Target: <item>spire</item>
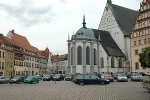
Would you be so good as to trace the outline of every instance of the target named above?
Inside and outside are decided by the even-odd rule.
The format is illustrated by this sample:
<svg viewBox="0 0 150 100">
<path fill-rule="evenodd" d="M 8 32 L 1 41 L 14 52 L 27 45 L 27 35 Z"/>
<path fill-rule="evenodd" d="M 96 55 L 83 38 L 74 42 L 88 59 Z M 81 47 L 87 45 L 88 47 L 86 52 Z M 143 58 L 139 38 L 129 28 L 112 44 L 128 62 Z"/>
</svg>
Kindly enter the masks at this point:
<svg viewBox="0 0 150 100">
<path fill-rule="evenodd" d="M 83 18 L 83 22 L 82 25 L 83 23 L 83 28 L 86 28 L 85 16 L 84 14 Z"/>
<path fill-rule="evenodd" d="M 69 33 L 68 34 L 68 40 L 70 40 Z"/>
<path fill-rule="evenodd" d="M 112 4 L 112 1 L 111 0 L 107 0 L 108 5 L 109 4 Z"/>
</svg>

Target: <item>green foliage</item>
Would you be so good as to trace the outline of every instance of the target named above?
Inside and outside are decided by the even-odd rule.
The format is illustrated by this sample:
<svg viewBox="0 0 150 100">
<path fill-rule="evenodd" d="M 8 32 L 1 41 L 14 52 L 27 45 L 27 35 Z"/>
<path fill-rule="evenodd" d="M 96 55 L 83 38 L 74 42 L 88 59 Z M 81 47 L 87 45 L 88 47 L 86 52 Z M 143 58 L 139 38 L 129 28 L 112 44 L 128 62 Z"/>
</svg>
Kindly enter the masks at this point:
<svg viewBox="0 0 150 100">
<path fill-rule="evenodd" d="M 143 51 L 143 52 L 139 54 L 139 62 L 141 63 L 141 67 L 146 68 L 150 68 L 150 47 L 146 47 Z"/>
</svg>

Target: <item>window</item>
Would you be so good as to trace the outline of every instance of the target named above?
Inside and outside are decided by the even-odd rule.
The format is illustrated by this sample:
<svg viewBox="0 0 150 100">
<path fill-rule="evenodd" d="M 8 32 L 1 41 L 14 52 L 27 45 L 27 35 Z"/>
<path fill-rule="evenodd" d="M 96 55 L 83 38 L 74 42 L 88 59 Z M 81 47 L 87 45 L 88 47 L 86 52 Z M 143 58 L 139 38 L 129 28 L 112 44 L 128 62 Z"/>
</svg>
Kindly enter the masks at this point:
<svg viewBox="0 0 150 100">
<path fill-rule="evenodd" d="M 101 68 L 104 68 L 104 60 L 105 59 L 101 58 Z"/>
<path fill-rule="evenodd" d="M 144 43 L 147 43 L 147 39 L 144 39 Z"/>
<path fill-rule="evenodd" d="M 139 68 L 139 63 L 137 61 L 135 64 L 135 69 L 138 70 Z"/>
<path fill-rule="evenodd" d="M 4 69 L 4 62 L 2 62 L 2 69 Z"/>
<path fill-rule="evenodd" d="M 141 40 L 139 40 L 139 44 L 141 44 Z"/>
<path fill-rule="evenodd" d="M 81 65 L 82 65 L 82 47 L 80 46 L 78 46 L 77 51 L 77 56 L 78 58 L 77 59 L 78 63 L 76 64 Z"/>
<path fill-rule="evenodd" d="M 148 40 L 148 43 L 150 43 L 150 37 Z"/>
<path fill-rule="evenodd" d="M 0 58 L 1 56 L 1 50 L 0 52 Z"/>
<path fill-rule="evenodd" d="M 135 50 L 135 55 L 138 55 L 138 49 Z"/>
<path fill-rule="evenodd" d="M 5 53 L 3 51 L 3 59 L 5 57 Z"/>
<path fill-rule="evenodd" d="M 112 56 L 111 61 L 111 68 L 114 68 L 114 58 Z"/>
<path fill-rule="evenodd" d="M 96 57 L 96 49 L 94 47 L 94 64 L 95 66 L 97 61 L 95 60 L 97 60 Z"/>
<path fill-rule="evenodd" d="M 136 45 L 136 41 L 134 41 L 134 45 Z"/>
<path fill-rule="evenodd" d="M 119 68 L 122 68 L 122 58 L 120 58 L 119 61 Z"/>
<path fill-rule="evenodd" d="M 90 49 L 88 45 L 86 48 L 86 65 L 90 65 Z"/>
<path fill-rule="evenodd" d="M 71 49 L 71 65 L 73 65 L 73 46 Z"/>
</svg>

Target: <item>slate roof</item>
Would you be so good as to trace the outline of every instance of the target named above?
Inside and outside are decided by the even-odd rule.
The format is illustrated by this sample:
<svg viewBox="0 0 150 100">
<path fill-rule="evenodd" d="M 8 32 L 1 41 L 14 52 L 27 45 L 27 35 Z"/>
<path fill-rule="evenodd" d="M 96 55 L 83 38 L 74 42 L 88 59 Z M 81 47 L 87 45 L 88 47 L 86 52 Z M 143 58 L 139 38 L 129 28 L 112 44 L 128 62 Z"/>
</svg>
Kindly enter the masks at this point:
<svg viewBox="0 0 150 100">
<path fill-rule="evenodd" d="M 138 11 L 133 10 L 123 7 L 113 4 L 110 4 L 111 11 L 112 11 L 115 18 L 118 24 L 123 32 L 125 36 L 130 36 L 130 32 L 132 31 L 133 25 L 135 21 L 135 17 L 138 15 Z"/>
<path fill-rule="evenodd" d="M 94 33 L 96 38 L 98 39 L 98 35 L 100 32 L 100 42 L 103 48 L 109 57 L 110 56 L 121 57 L 125 57 L 125 55 L 121 50 L 112 37 L 108 31 L 104 31 L 95 29 L 92 29 Z"/>
</svg>

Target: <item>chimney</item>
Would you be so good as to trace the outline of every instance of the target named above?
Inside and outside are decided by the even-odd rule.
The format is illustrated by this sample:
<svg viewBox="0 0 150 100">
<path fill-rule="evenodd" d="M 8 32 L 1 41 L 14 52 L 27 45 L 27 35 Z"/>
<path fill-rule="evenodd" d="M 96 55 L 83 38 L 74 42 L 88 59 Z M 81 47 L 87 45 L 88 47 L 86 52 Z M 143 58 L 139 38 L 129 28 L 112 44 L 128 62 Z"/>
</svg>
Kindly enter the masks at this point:
<svg viewBox="0 0 150 100">
<path fill-rule="evenodd" d="M 14 30 L 12 30 L 11 33 L 14 33 Z"/>
<path fill-rule="evenodd" d="M 4 34 L 0 33 L 0 37 L 4 36 L 2 35 Z"/>
</svg>

